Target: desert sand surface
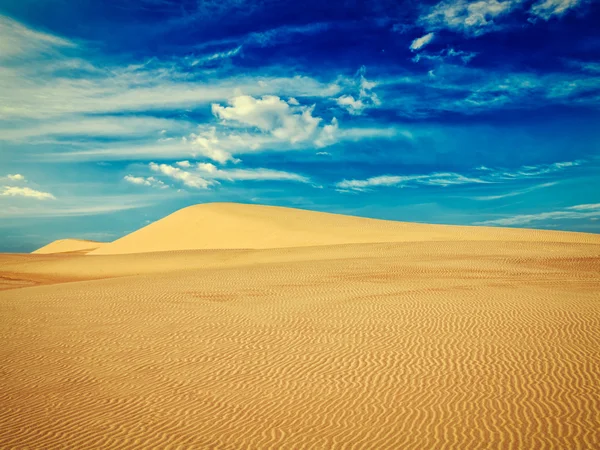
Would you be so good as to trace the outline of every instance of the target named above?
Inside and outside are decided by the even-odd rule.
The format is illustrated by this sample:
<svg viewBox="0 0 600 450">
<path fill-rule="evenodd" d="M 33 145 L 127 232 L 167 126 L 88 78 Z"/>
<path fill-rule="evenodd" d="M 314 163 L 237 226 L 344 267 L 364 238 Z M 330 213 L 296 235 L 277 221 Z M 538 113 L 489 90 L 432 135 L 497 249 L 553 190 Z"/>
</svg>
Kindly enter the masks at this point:
<svg viewBox="0 0 600 450">
<path fill-rule="evenodd" d="M 396 223 L 278 208 L 221 204 L 190 207 L 90 253 L 0 254 L 0 448 L 55 448 L 384 449 L 600 449 L 600 236 L 588 234 Z"/>
<path fill-rule="evenodd" d="M 106 243 L 94 241 L 77 239 L 63 239 L 54 241 L 49 244 L 38 249 L 32 253 L 37 254 L 69 253 L 74 252 L 87 253 L 93 250 L 95 250 L 106 244 Z"/>
</svg>

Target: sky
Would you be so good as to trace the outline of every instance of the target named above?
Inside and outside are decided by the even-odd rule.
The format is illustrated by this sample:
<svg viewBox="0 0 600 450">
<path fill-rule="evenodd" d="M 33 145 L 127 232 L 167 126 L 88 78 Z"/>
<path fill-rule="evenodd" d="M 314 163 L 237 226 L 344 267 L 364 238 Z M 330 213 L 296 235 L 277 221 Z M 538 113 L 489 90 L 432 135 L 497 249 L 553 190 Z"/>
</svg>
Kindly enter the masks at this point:
<svg viewBox="0 0 600 450">
<path fill-rule="evenodd" d="M 0 252 L 29 252 L 55 239 L 72 238 L 112 241 L 187 205 L 218 201 L 266 204 L 404 221 L 600 232 L 600 1 L 590 0 L 301 1 L 277 0 L 0 0 Z"/>
</svg>

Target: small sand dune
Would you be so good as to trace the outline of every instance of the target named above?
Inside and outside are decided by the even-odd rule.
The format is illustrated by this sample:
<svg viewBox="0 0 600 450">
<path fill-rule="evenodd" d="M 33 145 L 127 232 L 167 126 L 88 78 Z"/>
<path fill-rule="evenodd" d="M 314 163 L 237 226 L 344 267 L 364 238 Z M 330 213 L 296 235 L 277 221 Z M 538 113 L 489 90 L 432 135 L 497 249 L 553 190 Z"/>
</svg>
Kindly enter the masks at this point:
<svg viewBox="0 0 600 450">
<path fill-rule="evenodd" d="M 208 203 L 185 208 L 111 243 L 89 252 L 94 255 L 100 255 L 202 249 L 257 249 L 362 243 L 391 242 L 490 240 L 518 241 L 587 242 L 598 242 L 598 237 L 592 234 L 483 227 L 467 227 L 421 224 L 380 220 L 280 207 L 226 203 Z"/>
<path fill-rule="evenodd" d="M 226 449 L 599 449 L 600 440 L 600 236 L 588 234 L 402 224 L 276 208 L 215 205 L 184 210 L 124 238 L 112 251 L 129 253 L 93 256 L 77 253 L 0 255 L 0 334 L 0 448 L 87 449 L 195 448 Z M 183 246 L 186 240 L 173 233 L 176 222 L 193 245 L 249 245 L 261 222 L 271 235 L 256 234 L 255 245 L 282 245 L 278 248 L 148 251 Z M 405 230 L 408 242 L 332 243 L 330 239 L 367 239 L 371 229 L 378 239 Z M 336 222 L 341 222 L 339 237 L 331 228 Z M 267 211 L 273 211 L 274 224 L 269 224 Z M 305 246 L 309 242 L 324 242 L 328 245 Z"/>
<path fill-rule="evenodd" d="M 37 254 L 69 253 L 73 252 L 86 253 L 100 248 L 107 243 L 88 240 L 72 239 L 60 239 L 52 242 L 32 252 L 32 253 Z"/>
</svg>

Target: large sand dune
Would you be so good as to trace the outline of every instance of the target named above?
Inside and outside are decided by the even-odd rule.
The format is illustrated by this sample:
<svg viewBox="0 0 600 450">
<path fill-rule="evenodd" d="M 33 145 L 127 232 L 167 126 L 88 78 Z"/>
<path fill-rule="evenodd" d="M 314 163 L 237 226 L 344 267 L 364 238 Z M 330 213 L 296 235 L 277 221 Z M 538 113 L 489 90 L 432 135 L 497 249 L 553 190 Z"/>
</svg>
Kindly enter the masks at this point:
<svg viewBox="0 0 600 450">
<path fill-rule="evenodd" d="M 428 241 L 445 240 L 491 240 L 528 241 L 532 239 L 539 241 L 572 242 L 593 242 L 598 238 L 593 235 L 548 231 L 541 231 L 480 227 L 475 230 L 471 227 L 464 227 L 422 224 L 380 220 L 279 207 L 225 203 L 208 203 L 185 208 L 109 244 L 90 252 L 95 255 L 117 254 L 196 249 L 254 249 L 311 246 L 356 243 Z"/>
<path fill-rule="evenodd" d="M 600 236 L 574 233 L 447 227 L 383 222 L 285 209 L 212 205 L 184 210 L 110 245 L 117 254 L 93 256 L 75 253 L 0 255 L 0 348 L 0 448 L 116 448 L 329 449 L 333 448 L 396 449 L 600 449 Z M 153 243 L 155 250 L 184 246 L 185 238 L 160 233 L 174 230 L 175 217 L 192 245 L 239 246 L 244 249 L 183 250 L 148 253 L 149 239 L 163 236 L 165 243 Z M 374 242 L 385 236 L 397 236 L 387 242 L 347 243 L 347 237 L 367 239 L 371 229 Z M 215 238 L 197 235 L 198 230 L 207 232 L 216 224 Z M 184 218 L 211 209 L 193 224 Z M 251 236 L 261 225 L 272 234 Z M 405 230 L 404 242 L 394 233 Z M 317 218 L 331 228 L 314 225 Z"/>
</svg>

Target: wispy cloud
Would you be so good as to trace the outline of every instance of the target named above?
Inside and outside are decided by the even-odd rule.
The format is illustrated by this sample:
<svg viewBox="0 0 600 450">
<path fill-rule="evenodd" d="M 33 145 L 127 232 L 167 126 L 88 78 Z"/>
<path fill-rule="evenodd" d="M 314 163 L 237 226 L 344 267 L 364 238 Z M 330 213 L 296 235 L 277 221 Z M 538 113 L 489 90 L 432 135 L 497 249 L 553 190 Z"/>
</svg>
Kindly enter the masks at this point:
<svg viewBox="0 0 600 450">
<path fill-rule="evenodd" d="M 142 196 L 134 195 L 68 197 L 57 199 L 52 202 L 39 203 L 35 205 L 22 203 L 15 205 L 10 205 L 0 208 L 0 218 L 20 218 L 53 217 L 90 216 L 100 215 L 140 208 L 151 206 L 158 201 L 166 199 L 164 196 L 154 196 L 146 194 Z"/>
<path fill-rule="evenodd" d="M 357 73 L 354 80 L 346 80 L 345 92 L 351 91 L 334 99 L 338 105 L 352 115 L 362 115 L 367 109 L 376 107 L 381 105 L 381 101 L 378 96 L 373 90 L 377 85 L 377 83 L 366 78 L 366 69 L 363 65 Z"/>
<path fill-rule="evenodd" d="M 544 188 L 553 186 L 558 184 L 558 182 L 550 182 L 544 183 L 538 185 L 523 189 L 514 190 L 501 194 L 493 195 L 481 196 L 469 197 L 473 200 L 488 201 L 497 200 L 521 195 Z"/>
<path fill-rule="evenodd" d="M 429 29 L 434 30 L 444 28 L 463 33 L 476 36 L 491 31 L 497 27 L 496 21 L 521 6 L 522 0 L 506 0 L 502 1 L 494 0 L 480 0 L 476 1 L 460 0 L 447 0 L 441 2 L 433 7 L 428 13 L 420 18 L 420 23 Z"/>
<path fill-rule="evenodd" d="M 432 186 L 440 186 L 444 187 L 454 185 L 478 183 L 485 183 L 489 182 L 479 178 L 473 177 L 469 177 L 456 173 L 435 173 L 424 175 L 407 175 L 403 176 L 393 175 L 385 175 L 372 177 L 362 180 L 346 180 L 336 183 L 336 188 L 344 190 L 364 191 L 374 187 L 389 186 L 425 185 Z"/>
<path fill-rule="evenodd" d="M 45 53 L 53 51 L 60 48 L 69 48 L 76 47 L 76 44 L 70 40 L 29 28 L 10 18 L 0 15 L 0 60 L 10 60 L 16 58 L 28 58 L 36 54 Z"/>
<path fill-rule="evenodd" d="M 531 6 L 530 13 L 535 17 L 537 17 L 547 21 L 553 17 L 559 17 L 583 4 L 586 0 L 540 0 Z"/>
<path fill-rule="evenodd" d="M 211 163 L 202 162 L 198 163 L 191 163 L 189 160 L 175 162 L 174 165 L 151 163 L 148 165 L 149 169 L 169 179 L 179 182 L 188 188 L 199 189 L 209 189 L 211 186 L 220 184 L 219 181 L 226 181 L 230 182 L 241 181 L 284 181 L 306 183 L 310 183 L 310 178 L 291 172 L 275 170 L 263 168 L 254 168 L 248 169 L 236 168 L 222 169 Z M 125 178 L 128 182 L 139 185 L 152 186 L 158 181 L 152 177 L 146 177 L 127 175 Z"/>
<path fill-rule="evenodd" d="M 512 171 L 500 169 L 492 169 L 484 167 L 477 169 L 477 175 L 453 173 L 455 172 L 412 175 L 383 175 L 362 179 L 344 180 L 335 184 L 336 188 L 342 190 L 365 191 L 376 187 L 421 185 L 446 187 L 455 185 L 499 183 L 524 179 L 537 178 L 582 164 L 582 160 L 532 166 L 524 166 Z M 476 200 L 492 200 L 520 194 L 527 191 L 492 196 L 485 196 L 475 197 Z M 548 183 L 537 187 L 547 187 L 555 183 Z"/>
<path fill-rule="evenodd" d="M 568 220 L 600 217 L 600 204 L 582 204 L 568 207 L 560 210 L 530 214 L 518 215 L 489 220 L 475 223 L 478 225 L 498 225 L 502 226 L 521 225 L 526 225 L 535 222 L 554 220 Z"/>
</svg>

